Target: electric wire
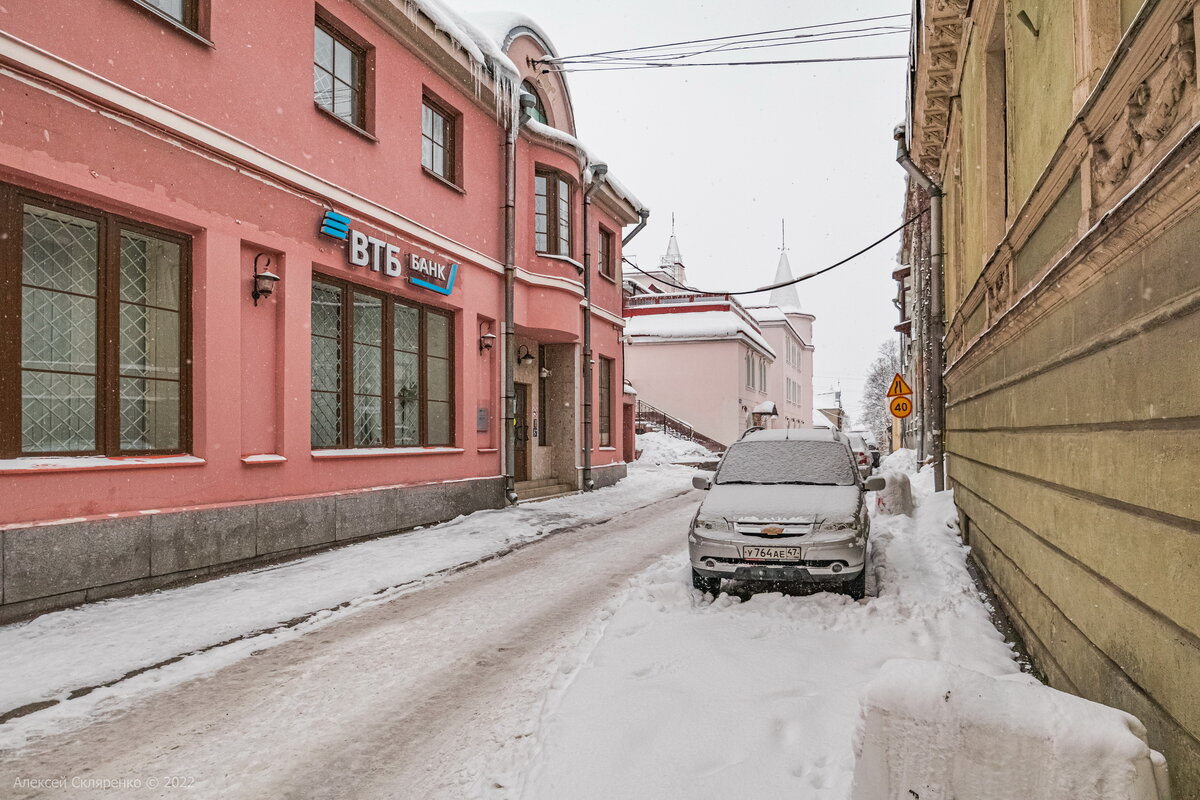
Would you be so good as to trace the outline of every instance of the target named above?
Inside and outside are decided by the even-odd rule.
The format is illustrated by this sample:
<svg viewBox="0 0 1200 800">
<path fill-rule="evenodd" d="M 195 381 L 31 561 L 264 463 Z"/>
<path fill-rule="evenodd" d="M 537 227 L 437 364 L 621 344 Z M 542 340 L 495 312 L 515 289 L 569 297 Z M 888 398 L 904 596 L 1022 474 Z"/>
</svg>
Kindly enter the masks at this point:
<svg viewBox="0 0 1200 800">
<path fill-rule="evenodd" d="M 730 52 L 785 47 L 897 35 L 907 35 L 910 29 L 889 26 L 846 30 L 800 37 L 789 37 L 754 39 L 747 39 L 724 43 L 703 50 L 667 51 L 650 55 L 619 55 L 585 56 L 569 59 L 545 60 L 541 63 L 564 64 L 583 64 L 613 62 L 627 62 L 686 58 L 718 52 Z"/>
<path fill-rule="evenodd" d="M 852 62 L 892 60 L 906 60 L 908 55 L 891 55 L 817 58 L 777 60 L 723 62 L 671 63 L 646 63 L 634 65 L 567 67 L 551 69 L 543 68 L 542 73 L 564 73 L 635 70 L 665 68 L 723 66 L 760 66 Z"/>
<path fill-rule="evenodd" d="M 704 295 L 747 295 L 760 293 L 797 284 L 823 274 L 843 265 L 876 247 L 918 220 L 927 213 L 929 209 L 924 209 L 907 219 L 898 227 L 854 253 L 826 267 L 790 280 L 749 290 L 735 291 L 717 291 L 701 289 L 667 280 L 644 270 L 623 256 L 621 261 L 637 271 L 671 287 Z"/>
<path fill-rule="evenodd" d="M 908 18 L 908 13 L 896 14 L 846 20 L 836 22 L 794 27 L 690 40 L 647 46 L 600 51 L 572 56 L 556 57 L 538 60 L 544 63 L 571 60 L 580 58 L 627 53 L 693 45 L 757 36 L 764 36 L 790 32 L 835 27 L 846 25 L 900 18 Z"/>
</svg>

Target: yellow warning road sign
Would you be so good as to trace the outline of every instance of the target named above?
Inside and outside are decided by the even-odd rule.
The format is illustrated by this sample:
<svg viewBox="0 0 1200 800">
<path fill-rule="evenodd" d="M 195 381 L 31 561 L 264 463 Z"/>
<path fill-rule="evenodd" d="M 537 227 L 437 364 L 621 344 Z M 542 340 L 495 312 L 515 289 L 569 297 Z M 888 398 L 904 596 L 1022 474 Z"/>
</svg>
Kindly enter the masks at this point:
<svg viewBox="0 0 1200 800">
<path fill-rule="evenodd" d="M 898 372 L 894 377 L 886 396 L 890 398 L 899 396 L 912 394 L 912 389 Z"/>
<path fill-rule="evenodd" d="M 913 410 L 913 405 L 910 398 L 902 396 L 896 396 L 891 401 L 889 405 L 891 414 L 896 417 L 901 419 L 905 418 L 911 414 Z"/>
</svg>

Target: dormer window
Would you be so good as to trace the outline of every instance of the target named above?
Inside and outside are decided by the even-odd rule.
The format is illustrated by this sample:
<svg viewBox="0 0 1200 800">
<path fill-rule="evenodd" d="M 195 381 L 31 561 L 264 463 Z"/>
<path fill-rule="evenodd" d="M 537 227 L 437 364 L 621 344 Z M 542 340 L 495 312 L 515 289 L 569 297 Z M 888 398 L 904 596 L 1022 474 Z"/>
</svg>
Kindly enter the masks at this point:
<svg viewBox="0 0 1200 800">
<path fill-rule="evenodd" d="M 543 124 L 549 124 L 544 105 L 540 94 L 531 82 L 527 80 L 522 82 L 521 87 L 521 92 L 531 94 L 535 100 L 535 104 L 527 109 L 529 116 L 533 119 Z"/>
</svg>

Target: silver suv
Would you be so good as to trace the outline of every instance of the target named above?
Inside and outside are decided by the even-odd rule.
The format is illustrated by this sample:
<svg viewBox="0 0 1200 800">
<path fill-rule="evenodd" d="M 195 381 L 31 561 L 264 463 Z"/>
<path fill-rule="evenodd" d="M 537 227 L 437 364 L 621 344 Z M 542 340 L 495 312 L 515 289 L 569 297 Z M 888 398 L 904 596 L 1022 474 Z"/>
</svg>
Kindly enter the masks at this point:
<svg viewBox="0 0 1200 800">
<path fill-rule="evenodd" d="M 833 584 L 857 600 L 865 595 L 866 558 L 869 522 L 863 493 L 884 488 L 884 478 L 872 477 L 864 484 L 845 434 L 829 430 L 773 430 L 750 431 L 728 448 L 713 478 L 697 477 L 692 482 L 697 488 L 710 490 L 691 523 L 688 540 L 694 587 L 716 596 L 722 579 Z"/>
</svg>

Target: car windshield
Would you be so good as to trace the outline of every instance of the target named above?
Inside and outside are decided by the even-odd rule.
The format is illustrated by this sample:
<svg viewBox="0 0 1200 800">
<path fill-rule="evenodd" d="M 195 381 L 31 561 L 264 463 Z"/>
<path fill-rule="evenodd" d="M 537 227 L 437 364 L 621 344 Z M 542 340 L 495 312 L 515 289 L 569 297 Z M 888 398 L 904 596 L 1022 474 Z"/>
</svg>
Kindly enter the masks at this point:
<svg viewBox="0 0 1200 800">
<path fill-rule="evenodd" d="M 836 442 L 771 440 L 740 442 L 730 447 L 714 480 L 718 484 L 801 484 L 849 486 L 855 484 L 855 473 L 844 443 Z"/>
</svg>

